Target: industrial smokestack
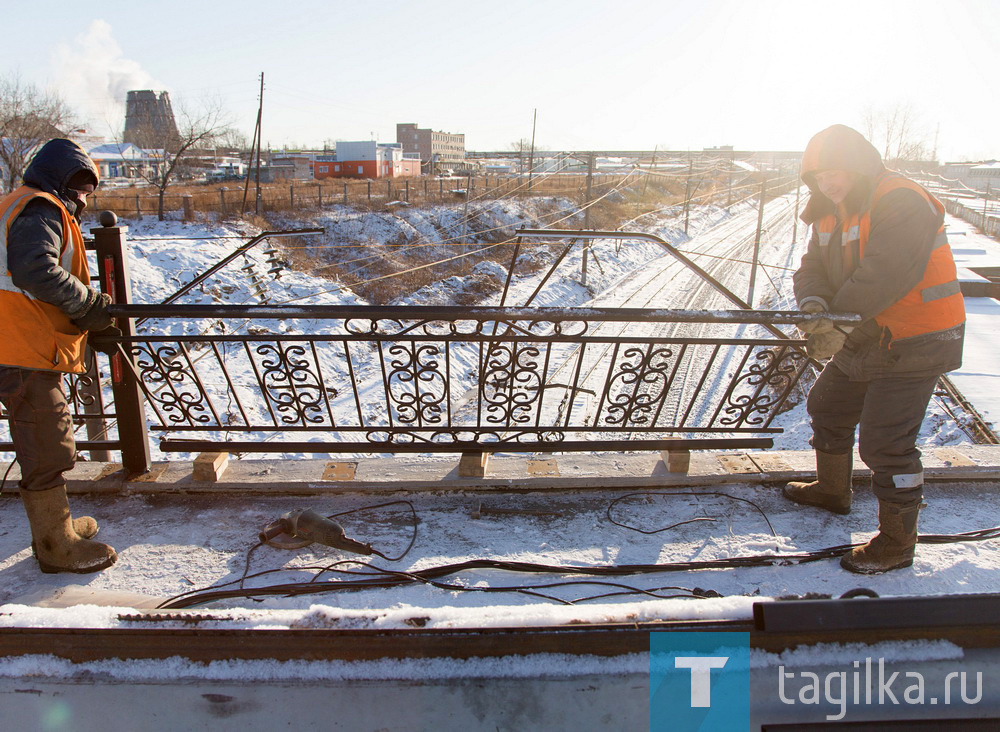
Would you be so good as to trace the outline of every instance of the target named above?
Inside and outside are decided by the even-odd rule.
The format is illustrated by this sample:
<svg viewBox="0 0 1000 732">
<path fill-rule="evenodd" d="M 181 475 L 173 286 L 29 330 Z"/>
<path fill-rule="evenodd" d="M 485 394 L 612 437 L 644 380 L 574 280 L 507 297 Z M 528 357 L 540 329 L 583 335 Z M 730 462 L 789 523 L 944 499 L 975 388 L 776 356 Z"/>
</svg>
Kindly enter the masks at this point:
<svg viewBox="0 0 1000 732">
<path fill-rule="evenodd" d="M 131 143 L 146 149 L 165 149 L 169 151 L 175 151 L 179 145 L 179 135 L 168 94 L 165 90 L 159 94 L 151 90 L 134 90 L 127 93 L 125 128 L 123 138 L 125 143 Z"/>
</svg>

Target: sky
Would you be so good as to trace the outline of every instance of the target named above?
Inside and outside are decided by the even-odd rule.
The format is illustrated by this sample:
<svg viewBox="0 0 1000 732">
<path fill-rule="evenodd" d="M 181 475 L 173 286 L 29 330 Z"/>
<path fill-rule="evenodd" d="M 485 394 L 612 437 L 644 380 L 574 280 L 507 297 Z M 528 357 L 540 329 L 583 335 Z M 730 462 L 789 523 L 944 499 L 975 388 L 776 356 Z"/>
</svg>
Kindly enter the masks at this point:
<svg viewBox="0 0 1000 732">
<path fill-rule="evenodd" d="M 665 149 L 694 150 L 726 144 L 741 149 L 801 150 L 814 133 L 836 122 L 864 129 L 864 114 L 909 109 L 928 145 L 943 160 L 1000 158 L 1000 97 L 993 86 L 1000 49 L 1000 3 L 990 0 L 617 0 L 613 3 L 586 0 L 298 0 L 285 4 L 253 0 L 92 1 L 61 13 L 42 3 L 17 3 L 4 14 L 8 31 L 0 48 L 0 72 L 60 92 L 90 131 L 113 136 L 124 127 L 124 94 L 131 89 L 168 90 L 175 110 L 195 114 L 207 104 L 221 103 L 236 128 L 251 138 L 256 118 L 260 77 L 264 73 L 262 138 L 272 148 L 314 146 L 338 140 L 395 140 L 395 123 L 412 122 L 441 131 L 465 133 L 467 150 L 503 150 L 530 134 L 537 109 L 537 144 L 559 150 Z"/>
</svg>

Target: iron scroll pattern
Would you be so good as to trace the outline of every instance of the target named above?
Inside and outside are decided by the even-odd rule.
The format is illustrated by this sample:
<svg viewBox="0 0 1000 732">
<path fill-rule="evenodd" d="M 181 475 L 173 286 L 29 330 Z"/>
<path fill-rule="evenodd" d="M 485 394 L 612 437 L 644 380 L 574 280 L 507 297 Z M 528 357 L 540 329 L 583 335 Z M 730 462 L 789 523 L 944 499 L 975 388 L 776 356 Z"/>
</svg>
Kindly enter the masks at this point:
<svg viewBox="0 0 1000 732">
<path fill-rule="evenodd" d="M 776 432 L 770 424 L 808 364 L 800 343 L 748 338 L 655 338 L 644 335 L 646 324 L 638 320 L 623 327 L 619 335 L 605 335 L 588 320 L 395 320 L 380 317 L 333 321 L 326 333 L 313 335 L 265 333 L 188 336 L 131 336 L 123 344 L 132 357 L 132 370 L 159 422 L 149 428 L 171 432 L 313 432 L 339 445 L 426 445 L 429 451 L 492 445 L 549 445 L 616 444 L 678 434 Z"/>
<path fill-rule="evenodd" d="M 734 377 L 716 414 L 720 426 L 731 429 L 767 428 L 808 365 L 808 358 L 801 349 L 775 345 L 758 349 L 751 357 L 753 349 L 748 350 L 739 371 Z"/>
<path fill-rule="evenodd" d="M 485 354 L 481 382 L 481 397 L 485 410 L 485 420 L 488 424 L 523 425 L 531 421 L 539 406 L 545 379 L 539 359 L 542 350 L 535 344 L 507 343 L 491 343 Z"/>
<path fill-rule="evenodd" d="M 129 348 L 135 368 L 140 377 L 145 395 L 166 426 L 178 426 L 210 428 L 219 424 L 206 391 L 196 371 L 188 350 L 184 343 L 142 342 L 132 342 Z"/>
<path fill-rule="evenodd" d="M 669 391 L 676 366 L 674 362 L 675 352 L 671 347 L 650 344 L 644 348 L 639 346 L 626 347 L 621 352 L 621 360 L 617 357 L 620 349 L 616 348 L 611 358 L 611 367 L 604 396 L 607 404 L 602 422 L 600 414 L 597 418 L 598 423 L 610 427 L 648 427 L 655 423 Z"/>
<path fill-rule="evenodd" d="M 414 426 L 442 426 L 449 393 L 447 346 L 442 347 L 434 342 L 389 343 L 383 350 L 389 354 L 387 360 L 383 352 L 381 356 L 385 370 L 385 391 L 390 412 L 399 424 Z"/>
<path fill-rule="evenodd" d="M 276 424 L 285 426 L 327 424 L 327 419 L 324 410 L 326 393 L 315 352 L 304 343 L 260 343 L 252 348 L 251 359 L 263 396 Z M 331 417 L 329 424 L 335 426 Z"/>
</svg>

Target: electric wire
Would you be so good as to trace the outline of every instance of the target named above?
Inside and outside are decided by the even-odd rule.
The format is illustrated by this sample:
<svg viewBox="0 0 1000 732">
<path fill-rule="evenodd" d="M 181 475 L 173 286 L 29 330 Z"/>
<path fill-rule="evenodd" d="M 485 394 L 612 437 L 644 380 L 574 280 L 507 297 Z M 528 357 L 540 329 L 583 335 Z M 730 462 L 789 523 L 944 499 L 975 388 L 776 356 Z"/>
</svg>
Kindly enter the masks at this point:
<svg viewBox="0 0 1000 732">
<path fill-rule="evenodd" d="M 157 609 L 180 609 L 233 598 L 251 598 L 269 596 L 293 596 L 376 588 L 395 588 L 419 583 L 432 585 L 441 578 L 476 570 L 496 570 L 530 574 L 554 574 L 576 576 L 612 577 L 733 568 L 800 565 L 839 557 L 862 543 L 838 545 L 810 551 L 787 554 L 764 554 L 742 555 L 706 560 L 696 560 L 651 564 L 597 565 L 558 565 L 490 559 L 475 559 L 405 572 L 387 569 L 356 560 L 348 560 L 371 570 L 378 579 L 297 582 L 231 590 L 222 589 L 237 581 L 185 593 L 169 598 L 159 605 Z M 943 544 L 986 541 L 1000 538 L 1000 526 L 956 534 L 924 535 L 917 538 L 920 543 Z M 499 592 L 521 592 L 524 588 L 539 589 L 540 585 L 511 585 L 481 589 Z M 284 568 L 265 572 L 286 571 L 299 568 Z M 342 571 L 324 567 L 323 572 Z M 629 592 L 645 592 L 636 588 L 629 588 Z M 556 600 L 570 605 L 575 601 Z M 459 589 L 450 585 L 443 589 Z"/>
</svg>

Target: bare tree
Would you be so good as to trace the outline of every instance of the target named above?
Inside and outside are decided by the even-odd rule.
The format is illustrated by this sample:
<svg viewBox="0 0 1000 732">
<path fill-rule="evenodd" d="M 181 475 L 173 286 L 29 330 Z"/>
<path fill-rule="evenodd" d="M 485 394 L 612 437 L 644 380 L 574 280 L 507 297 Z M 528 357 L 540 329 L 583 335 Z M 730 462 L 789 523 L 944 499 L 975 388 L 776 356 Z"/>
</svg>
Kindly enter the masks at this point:
<svg viewBox="0 0 1000 732">
<path fill-rule="evenodd" d="M 135 143 L 155 159 L 155 164 L 150 165 L 127 163 L 132 174 L 158 189 L 158 219 L 164 220 L 164 202 L 166 191 L 178 175 L 186 169 L 194 151 L 214 145 L 217 140 L 229 133 L 230 123 L 220 101 L 214 99 L 193 112 L 181 106 L 178 116 L 176 135 L 172 129 L 148 127 L 135 132 Z"/>
<path fill-rule="evenodd" d="M 50 139 L 63 136 L 63 130 L 71 125 L 73 115 L 69 107 L 57 94 L 41 90 L 33 84 L 23 82 L 17 74 L 9 74 L 0 79 L 0 166 L 3 170 L 1 184 L 6 191 L 13 190 L 19 183 L 29 160 L 38 147 Z"/>
<path fill-rule="evenodd" d="M 929 153 L 928 135 L 923 128 L 917 115 L 909 104 L 897 103 L 893 105 L 877 108 L 869 106 L 864 110 L 862 118 L 865 135 L 881 151 L 883 159 L 887 161 L 909 161 L 926 159 Z"/>
</svg>

